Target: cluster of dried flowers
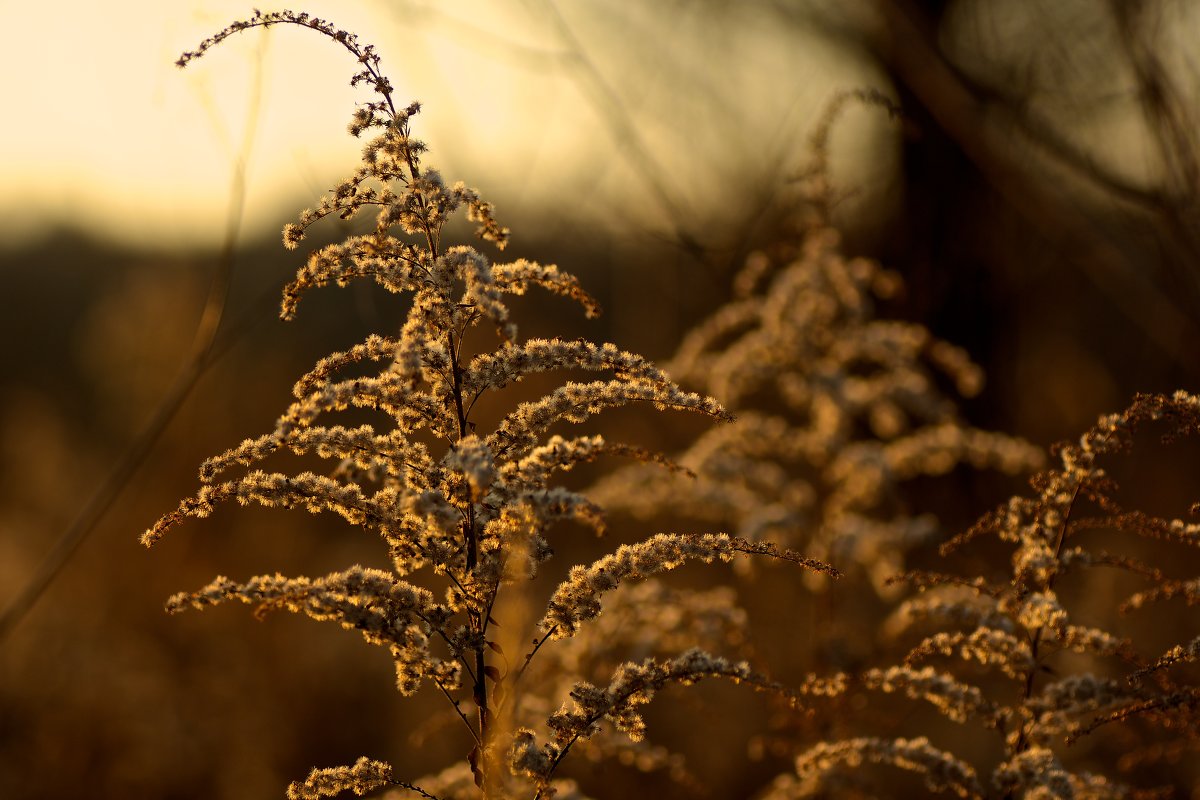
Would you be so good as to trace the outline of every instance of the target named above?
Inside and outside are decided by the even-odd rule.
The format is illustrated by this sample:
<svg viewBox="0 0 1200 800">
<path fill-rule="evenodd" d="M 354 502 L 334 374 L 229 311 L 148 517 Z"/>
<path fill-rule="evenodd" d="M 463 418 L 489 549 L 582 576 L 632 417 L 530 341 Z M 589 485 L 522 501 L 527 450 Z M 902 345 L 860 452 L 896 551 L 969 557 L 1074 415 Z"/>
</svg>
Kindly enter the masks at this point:
<svg viewBox="0 0 1200 800">
<path fill-rule="evenodd" d="M 923 325 L 880 317 L 879 305 L 903 289 L 901 278 L 871 259 L 846 257 L 829 217 L 833 201 L 828 178 L 827 141 L 833 121 L 847 100 L 886 104 L 875 95 L 836 98 L 817 127 L 803 190 L 808 213 L 799 238 L 752 255 L 733 281 L 733 299 L 689 332 L 668 369 L 685 387 L 716 396 L 738 419 L 705 432 L 675 460 L 687 470 L 670 473 L 635 464 L 599 481 L 589 494 L 607 507 L 650 520 L 667 508 L 706 525 L 730 530 L 747 539 L 795 547 L 838 566 L 848 576 L 831 595 L 829 582 L 805 581 L 817 610 L 804 647 L 789 654 L 789 671 L 851 669 L 880 657 L 877 627 L 902 589 L 890 582 L 914 549 L 937 541 L 938 521 L 932 514 L 915 511 L 907 501 L 907 483 L 966 467 L 1020 474 L 1043 464 L 1043 452 L 1021 439 L 965 425 L 953 395 L 971 396 L 982 390 L 983 374 L 962 349 L 935 337 Z M 844 727 L 844 710 L 831 708 L 798 724 L 828 737 Z M 794 747 L 796 721 L 785 715 L 776 732 L 759 743 L 774 753 Z"/>
<path fill-rule="evenodd" d="M 1200 603 L 1200 580 L 1153 566 L 1136 551 L 1110 553 L 1105 543 L 1133 538 L 1195 548 L 1200 524 L 1124 508 L 1102 461 L 1131 448 L 1138 427 L 1166 426 L 1168 440 L 1200 432 L 1200 396 L 1145 396 L 1054 452 L 1059 465 L 1033 479 L 1034 495 L 1014 498 L 941 547 L 945 556 L 981 548 L 991 555 L 965 574 L 908 569 L 913 548 L 936 537 L 935 521 L 905 505 L 904 482 L 966 466 L 1016 473 L 1041 465 L 1041 453 L 1020 439 L 966 426 L 943 385 L 966 397 L 980 390 L 982 375 L 963 352 L 914 324 L 878 318 L 876 304 L 899 288 L 899 279 L 870 260 L 845 258 L 829 219 L 828 175 L 823 165 L 832 113 L 817 130 L 816 219 L 798 245 L 751 258 L 735 282 L 735 299 L 688 335 L 670 369 L 684 387 L 645 359 L 606 343 L 520 338 L 505 299 L 535 286 L 578 302 L 590 317 L 600 310 L 570 274 L 527 260 L 496 264 L 472 247 L 443 245 L 443 226 L 462 209 L 482 239 L 502 250 L 509 236 L 478 193 L 423 165 L 424 145 L 409 134 L 417 104 L 398 108 L 373 48 L 321 19 L 284 10 L 236 22 L 179 59 L 182 67 L 237 31 L 283 23 L 310 28 L 344 46 L 361 65 L 351 82 L 375 93 L 354 115 L 349 133 L 368 136 L 360 168 L 284 231 L 284 245 L 294 249 L 318 220 L 374 210 L 374 230 L 313 251 L 284 292 L 282 315 L 289 319 L 308 288 L 366 278 L 410 300 L 399 335 L 377 335 L 322 360 L 295 384 L 295 400 L 270 432 L 207 460 L 200 469 L 202 487 L 143 534 L 148 546 L 176 524 L 228 501 L 334 513 L 384 540 L 391 569 L 353 567 L 318 578 L 260 575 L 238 582 L 224 577 L 167 601 L 171 612 L 235 601 L 335 622 L 390 652 L 402 695 L 434 686 L 473 747 L 466 759 L 409 783 L 382 760 L 317 770 L 288 789 L 292 799 L 386 790 L 386 798 L 584 798 L 581 787 L 557 773 L 570 752 L 692 780 L 677 753 L 647 741 L 643 707 L 664 687 L 719 677 L 773 693 L 810 717 L 835 706 L 817 741 L 786 741 L 795 763 L 759 794 L 760 799 L 879 796 L 877 764 L 916 773 L 928 791 L 968 797 L 1103 798 L 1156 796 L 1095 767 L 1174 758 L 1200 738 L 1199 694 L 1185 669 L 1200 658 L 1200 637 L 1165 648 L 1120 637 L 1112 620 L 1170 600 Z M 729 585 L 689 590 L 656 579 L 686 562 L 732 561 L 743 554 L 799 564 L 818 595 L 842 566 L 882 605 L 911 590 L 887 620 L 854 618 L 883 666 L 853 672 L 827 658 L 795 688 L 780 686 L 749 666 L 748 618 Z M 553 524 L 569 519 L 602 531 L 606 506 L 650 516 L 667 507 L 732 533 L 661 533 L 572 568 L 544 606 L 532 610 L 520 590 L 554 554 L 547 537 Z M 597 436 L 551 434 L 552 427 L 633 403 L 692 411 L 732 423 L 713 427 L 675 461 Z M 888 694 L 919 701 L 953 726 L 976 724 L 992 746 L 936 743 L 944 728 L 866 732 L 847 698 Z M 486 434 L 478 431 L 480 401 L 529 375 L 567 369 L 604 375 L 515 405 Z M 1132 574 L 1150 586 L 1110 606 L 1064 587 L 1104 568 Z M 553 483 L 559 472 L 611 454 L 641 461 L 580 493 Z M 267 472 L 260 466 L 286 452 L 332 460 L 330 472 Z M 526 631 L 533 648 L 514 664 L 499 642 L 497 616 Z M 388 426 L 328 424 L 329 414 L 351 408 L 373 409 L 391 420 Z M 1067 746 L 1100 729 L 1128 734 L 1081 753 Z M 480 349 L 489 327 L 499 336 L 495 350 Z M 989 548 L 1012 551 L 1002 572 Z M 828 637 L 848 636 L 833 618 Z"/>
<path fill-rule="evenodd" d="M 364 758 L 349 767 L 320 769 L 288 790 L 292 798 L 312 798 L 395 785 L 429 798 L 576 796 L 574 784 L 555 778 L 556 769 L 573 747 L 615 727 L 636 745 L 645 733 L 639 710 L 661 687 L 715 677 L 778 690 L 746 664 L 693 648 L 611 664 L 604 686 L 575 679 L 562 707 L 531 721 L 539 704 L 519 701 L 518 684 L 527 669 L 599 616 L 602 597 L 624 581 L 647 578 L 689 560 L 728 561 L 743 553 L 777 557 L 832 576 L 832 568 L 772 545 L 721 534 L 661 534 L 571 571 L 530 633 L 537 642 L 520 669 L 510 669 L 494 630 L 502 588 L 529 580 L 552 555 L 546 532 L 556 521 L 576 520 L 601 529 L 601 508 L 584 495 L 550 483 L 556 474 L 607 453 L 660 462 L 656 456 L 594 436 L 549 435 L 549 428 L 562 422 L 581 423 L 605 409 L 640 403 L 728 419 L 728 413 L 708 396 L 684 391 L 654 365 L 613 345 L 555 339 L 520 340 L 504 299 L 534 286 L 574 299 L 592 316 L 599 309 L 570 274 L 526 260 L 495 264 L 471 247 L 443 245 L 443 225 L 462 207 L 482 238 L 502 249 L 509 235 L 474 189 L 445 183 L 438 172 L 422 164 L 424 145 L 409 135 L 417 104 L 398 108 L 373 48 L 321 19 L 286 11 L 261 14 L 233 24 L 179 59 L 181 67 L 238 31 L 282 23 L 310 28 L 342 45 L 362 66 L 350 83 L 370 86 L 376 98 L 358 109 L 348 129 L 354 136 L 369 135 L 360 167 L 283 233 L 286 247 L 298 247 L 310 226 L 333 213 L 346 220 L 369 208 L 376 213 L 374 231 L 316 249 L 284 292 L 282 316 L 291 318 L 304 291 L 365 277 L 412 300 L 399 336 L 376 336 L 324 359 L 295 385 L 295 400 L 270 432 L 207 460 L 200 470 L 202 488 L 143 534 L 147 546 L 184 519 L 207 516 L 224 501 L 333 513 L 379 536 L 388 547 L 391 570 L 354 567 L 318 578 L 266 575 L 239 582 L 221 577 L 202 589 L 170 598 L 171 612 L 236 600 L 265 611 L 283 609 L 334 622 L 391 651 L 400 692 L 407 695 L 430 683 L 443 693 L 475 745 L 464 763 L 411 784 L 397 780 L 388 764 Z M 608 375 L 588 382 L 567 382 L 539 399 L 517 404 L 487 435 L 477 432 L 474 411 L 482 397 L 531 375 L 564 368 Z M 696 593 L 697 604 L 679 620 L 700 632 L 736 627 L 736 611 L 718 606 L 728 597 Z M 254 467 L 275 454 L 288 451 L 334 460 L 330 474 L 268 472 Z M 326 424 L 328 414 L 353 407 L 377 410 L 391 419 L 390 428 Z M 501 342 L 495 350 L 472 353 L 480 325 L 494 327 Z M 585 645 L 558 656 L 557 667 L 589 658 Z M 382 364 L 373 376 L 342 377 L 347 367 Z M 637 753 L 653 765 L 670 759 L 649 747 Z M 442 596 L 416 581 L 448 585 Z"/>
<path fill-rule="evenodd" d="M 871 795 L 863 771 L 844 768 L 879 762 L 922 775 L 929 791 L 948 792 L 964 797 L 1111 798 L 1171 796 L 1171 786 L 1137 789 L 1094 771 L 1096 764 L 1130 765 L 1165 755 L 1164 739 L 1177 745 L 1195 739 L 1197 690 L 1191 681 L 1171 678 L 1168 668 L 1197 659 L 1197 638 L 1160 654 L 1080 618 L 1112 620 L 1154 602 L 1182 596 L 1191 604 L 1200 599 L 1195 579 L 1168 579 L 1160 569 L 1136 557 L 1102 550 L 1096 539 L 1147 539 L 1194 548 L 1200 541 L 1200 524 L 1126 509 L 1117 498 L 1118 486 L 1103 466 L 1107 457 L 1131 450 L 1139 426 L 1166 425 L 1165 442 L 1200 431 L 1200 397 L 1182 392 L 1171 395 L 1139 395 L 1124 412 L 1103 417 L 1075 443 L 1057 446 L 1058 467 L 1033 478 L 1034 496 L 1013 498 L 941 548 L 944 556 L 990 536 L 1013 549 L 1005 577 L 910 571 L 894 579 L 919 591 L 898 608 L 890 632 L 926 631 L 897 666 L 829 678 L 842 693 L 862 689 L 904 695 L 930 704 L 939 714 L 956 723 L 974 722 L 995 733 L 1002 754 L 985 782 L 968 758 L 932 745 L 927 738 L 859 737 L 815 744 L 796 758 L 795 774 L 779 777 L 767 798 Z M 1154 585 L 1119 604 L 1089 591 L 1060 594 L 1062 585 L 1087 574 L 1101 568 L 1126 571 Z M 1067 747 L 1096 729 L 1114 722 L 1158 724 L 1161 731 L 1127 729 L 1124 738 L 1089 753 Z"/>
<path fill-rule="evenodd" d="M 707 523 L 728 528 L 753 541 L 774 541 L 865 573 L 879 593 L 888 593 L 888 578 L 904 568 L 906 553 L 935 534 L 937 521 L 927 514 L 914 514 L 900 501 L 904 481 L 947 473 L 960 464 L 1019 473 L 1041 464 L 1041 452 L 1020 439 L 967 426 L 959 418 L 955 402 L 939 390 L 939 374 L 968 397 L 982 388 L 982 374 L 961 349 L 933 337 L 923 325 L 877 318 L 876 300 L 898 290 L 900 278 L 869 259 L 843 256 L 838 232 L 819 220 L 797 248 L 783 247 L 775 257 L 756 253 L 734 281 L 735 299 L 690 332 L 668 369 L 683 385 L 713 395 L 738 418 L 733 424 L 709 430 L 676 460 L 696 477 L 631 467 L 601 482 L 591 494 L 611 510 L 622 508 L 646 517 L 676 505 Z"/>
</svg>

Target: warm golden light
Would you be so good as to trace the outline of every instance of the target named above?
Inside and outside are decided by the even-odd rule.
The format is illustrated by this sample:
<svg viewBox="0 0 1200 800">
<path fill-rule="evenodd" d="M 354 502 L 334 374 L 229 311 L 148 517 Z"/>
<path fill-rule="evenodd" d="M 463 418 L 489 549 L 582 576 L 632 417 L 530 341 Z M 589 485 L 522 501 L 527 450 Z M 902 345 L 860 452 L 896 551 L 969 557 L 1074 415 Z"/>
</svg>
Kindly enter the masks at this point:
<svg viewBox="0 0 1200 800">
<path fill-rule="evenodd" d="M 702 215 L 729 195 L 799 161 L 806 122 L 829 92 L 873 82 L 867 71 L 824 42 L 799 43 L 746 12 L 733 30 L 716 15 L 680 19 L 668 37 L 660 36 L 664 11 L 633 4 L 621 9 L 510 3 L 335 2 L 316 0 L 296 6 L 357 31 L 377 46 L 400 97 L 424 102 L 422 131 L 432 148 L 443 153 L 448 179 L 459 169 L 482 184 L 504 185 L 511 199 L 537 206 L 566 190 L 582 198 L 582 208 L 611 214 L 611 194 L 629 214 L 665 214 L 656 180 L 684 214 Z M 310 31 L 258 30 L 182 72 L 173 65 L 179 54 L 252 8 L 241 0 L 197 0 L 186 5 L 120 0 L 100 6 L 80 3 L 67 14 L 52 4 L 23 3 L 7 11 L 14 35 L 0 54 L 9 124 L 1 130 L 0 236 L 10 246 L 64 224 L 136 245 L 211 246 L 222 233 L 233 166 L 248 139 L 246 230 L 261 233 L 276 228 L 353 164 L 359 147 L 326 109 L 351 107 L 363 97 L 346 85 L 347 54 L 320 46 Z M 634 149 L 651 154 L 659 175 L 648 176 Z"/>
<path fill-rule="evenodd" d="M 1200 69 L 1200 3 L 1073 0 L 265 0 L 0 1 L 0 343 L 0 798 L 197 799 L 551 800 L 846 797 L 1199 797 L 1200 620 Z"/>
</svg>

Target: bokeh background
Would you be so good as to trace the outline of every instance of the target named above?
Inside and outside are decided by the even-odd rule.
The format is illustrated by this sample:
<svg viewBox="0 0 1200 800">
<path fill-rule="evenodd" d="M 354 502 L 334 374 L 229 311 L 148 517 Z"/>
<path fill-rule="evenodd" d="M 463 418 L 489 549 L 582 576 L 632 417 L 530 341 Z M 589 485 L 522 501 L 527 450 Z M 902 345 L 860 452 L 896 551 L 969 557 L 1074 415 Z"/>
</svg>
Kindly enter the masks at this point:
<svg viewBox="0 0 1200 800">
<path fill-rule="evenodd" d="M 181 72 L 172 65 L 179 53 L 252 9 L 236 2 L 4 3 L 0 145 L 0 614 L 0 796 L 10 798 L 268 798 L 312 767 L 383 754 L 415 775 L 460 756 L 466 745 L 448 736 L 413 739 L 440 697 L 396 698 L 388 659 L 349 634 L 282 615 L 259 623 L 241 608 L 166 618 L 161 601 L 221 574 L 318 573 L 383 556 L 377 545 L 328 520 L 242 508 L 175 532 L 151 553 L 136 542 L 141 531 L 193 489 L 200 460 L 271 426 L 296 380 L 319 356 L 395 326 L 404 308 L 367 286 L 313 293 L 292 324 L 276 320 L 277 292 L 303 257 L 281 249 L 278 230 L 355 165 L 359 146 L 344 130 L 359 94 L 347 85 L 354 63 L 311 31 L 283 27 L 241 35 Z M 830 140 L 831 177 L 842 199 L 834 211 L 851 251 L 877 257 L 904 276 L 908 289 L 889 310 L 967 348 L 989 375 L 988 388 L 964 410 L 971 422 L 1047 443 L 1074 435 L 1138 391 L 1197 390 L 1200 370 L 1200 6 L 1183 1 L 971 0 L 516 1 L 314 0 L 303 7 L 376 44 L 399 97 L 425 103 L 413 127 L 446 177 L 479 187 L 514 233 L 508 254 L 557 263 L 578 275 L 607 309 L 599 322 L 583 322 L 565 302 L 525 302 L 522 333 L 606 338 L 660 360 L 669 357 L 686 328 L 725 299 L 731 274 L 749 252 L 785 236 L 798 204 L 797 174 L 812 156 L 810 133 L 838 92 L 870 88 L 896 100 L 901 117 L 853 104 L 837 118 Z M 744 765 L 737 723 L 723 720 L 727 739 L 699 747 L 712 797 L 745 796 L 779 764 Z M 96 493 L 112 502 L 26 613 L 12 614 Z M 606 425 L 639 444 L 676 449 L 696 426 L 623 417 Z M 105 481 L 175 393 L 185 398 L 131 475 L 105 494 Z M 205 369 L 183 391 L 206 306 L 224 311 Z M 677 720 L 711 719 L 711 707 L 670 694 Z M 316 239 L 346 233 L 331 221 Z"/>
</svg>

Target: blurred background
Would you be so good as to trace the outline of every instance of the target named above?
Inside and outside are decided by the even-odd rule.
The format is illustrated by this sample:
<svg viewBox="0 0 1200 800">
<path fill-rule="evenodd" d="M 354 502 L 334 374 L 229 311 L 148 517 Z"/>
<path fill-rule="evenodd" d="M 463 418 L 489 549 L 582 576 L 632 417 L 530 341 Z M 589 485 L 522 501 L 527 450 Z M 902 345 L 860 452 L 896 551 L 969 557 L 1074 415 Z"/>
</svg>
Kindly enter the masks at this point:
<svg viewBox="0 0 1200 800">
<path fill-rule="evenodd" d="M 0 127 L 0 326 L 0 614 L 0 797 L 231 798 L 274 796 L 313 765 L 348 763 L 390 741 L 392 761 L 418 775 L 458 756 L 457 743 L 417 751 L 409 733 L 440 697 L 395 698 L 389 660 L 344 632 L 281 616 L 260 624 L 241 608 L 167 619 L 161 601 L 220 574 L 317 573 L 384 556 L 377 544 L 324 519 L 241 508 L 180 529 L 147 554 L 137 535 L 193 489 L 200 460 L 271 427 L 295 380 L 320 356 L 396 326 L 404 306 L 368 286 L 314 292 L 292 324 L 277 321 L 277 293 L 303 258 L 280 247 L 278 230 L 355 166 L 360 145 L 344 129 L 361 94 L 347 85 L 355 63 L 313 32 L 289 26 L 241 34 L 180 72 L 175 58 L 252 8 L 235 2 L 40 4 L 2 0 L 11 40 L 0 52 L 6 124 Z M 567 304 L 535 298 L 518 318 L 524 334 L 602 338 L 665 360 L 689 326 L 726 299 L 731 273 L 749 253 L 786 235 L 798 204 L 796 176 L 812 155 L 811 132 L 837 93 L 869 88 L 897 101 L 901 117 L 852 104 L 833 123 L 829 172 L 841 199 L 833 214 L 852 252 L 876 257 L 904 276 L 908 289 L 891 310 L 968 349 L 989 375 L 988 388 L 965 409 L 971 422 L 1047 443 L 1076 435 L 1103 413 L 1123 408 L 1133 392 L 1200 388 L 1200 6 L 1183 1 L 786 0 L 520 1 L 313 0 L 302 7 L 377 45 L 398 97 L 425 104 L 413 128 L 446 178 L 478 187 L 514 235 L 505 255 L 554 262 L 576 274 L 607 309 L 601 321 L 585 322 Z M 621 419 L 623 439 L 674 450 L 695 426 Z M 715 797 L 748 795 L 762 776 L 731 762 L 708 778 Z M 314 243 L 346 234 L 333 220 L 315 232 Z M 132 447 L 145 453 L 110 480 Z M 96 496 L 112 503 L 87 517 Z"/>
</svg>

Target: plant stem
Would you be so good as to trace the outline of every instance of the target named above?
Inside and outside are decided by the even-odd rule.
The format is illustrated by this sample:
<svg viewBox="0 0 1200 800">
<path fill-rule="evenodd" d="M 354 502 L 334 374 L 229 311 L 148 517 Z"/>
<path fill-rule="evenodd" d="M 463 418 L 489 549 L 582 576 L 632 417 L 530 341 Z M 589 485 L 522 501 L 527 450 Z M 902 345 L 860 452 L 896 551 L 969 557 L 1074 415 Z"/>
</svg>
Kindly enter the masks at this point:
<svg viewBox="0 0 1200 800">
<path fill-rule="evenodd" d="M 1043 626 L 1034 630 L 1030 643 L 1030 652 L 1033 663 L 1026 675 L 1022 698 L 1022 706 L 1032 698 L 1036 676 L 1040 666 L 1038 659 L 1039 648 L 1045 628 Z M 1067 527 L 1082 486 L 1081 481 L 1076 486 L 1057 534 L 1054 552 L 1055 563 L 1060 563 L 1061 553 L 1065 542 Z M 1026 729 L 1023 728 L 1013 748 L 1013 755 L 1018 755 L 1028 749 L 1029 743 Z M 1045 591 L 1051 590 L 1057 574 L 1057 570 L 1046 580 Z"/>
</svg>

